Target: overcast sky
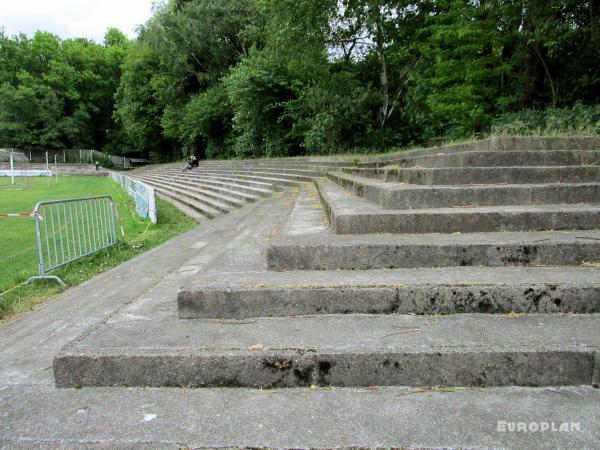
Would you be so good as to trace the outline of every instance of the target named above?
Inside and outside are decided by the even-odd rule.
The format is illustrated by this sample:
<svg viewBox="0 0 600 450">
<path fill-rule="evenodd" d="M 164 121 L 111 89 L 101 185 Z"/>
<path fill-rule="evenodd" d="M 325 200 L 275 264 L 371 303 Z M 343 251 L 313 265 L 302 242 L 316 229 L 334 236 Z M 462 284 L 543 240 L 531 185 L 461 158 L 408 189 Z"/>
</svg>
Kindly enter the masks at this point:
<svg viewBox="0 0 600 450">
<path fill-rule="evenodd" d="M 89 38 L 101 43 L 107 28 L 112 26 L 118 28 L 130 37 L 135 37 L 135 26 L 142 24 L 151 16 L 152 0 L 0 0 L 0 26 L 4 28 L 6 34 L 11 35 L 23 32 L 30 36 L 37 30 L 48 31 L 62 38 L 83 37 Z"/>
</svg>

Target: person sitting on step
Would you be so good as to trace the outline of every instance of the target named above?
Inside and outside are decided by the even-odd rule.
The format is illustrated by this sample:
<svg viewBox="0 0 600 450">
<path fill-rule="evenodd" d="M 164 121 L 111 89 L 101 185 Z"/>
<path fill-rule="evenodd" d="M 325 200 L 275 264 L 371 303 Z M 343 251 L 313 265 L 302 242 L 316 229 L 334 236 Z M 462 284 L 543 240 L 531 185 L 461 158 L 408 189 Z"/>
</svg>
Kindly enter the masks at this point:
<svg viewBox="0 0 600 450">
<path fill-rule="evenodd" d="M 195 155 L 191 155 L 188 161 L 186 166 L 184 167 L 183 171 L 190 170 L 191 170 L 195 167 L 197 167 L 199 166 L 199 162 L 196 156 Z"/>
</svg>

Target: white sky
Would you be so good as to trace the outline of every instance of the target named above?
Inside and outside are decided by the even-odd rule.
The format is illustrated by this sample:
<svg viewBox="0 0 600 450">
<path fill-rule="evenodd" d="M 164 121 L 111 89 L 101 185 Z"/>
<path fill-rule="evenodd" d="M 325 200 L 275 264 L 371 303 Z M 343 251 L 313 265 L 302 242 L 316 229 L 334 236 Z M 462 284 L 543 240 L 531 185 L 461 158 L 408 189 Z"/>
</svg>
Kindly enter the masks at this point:
<svg viewBox="0 0 600 450">
<path fill-rule="evenodd" d="M 12 35 L 22 32 L 31 37 L 36 30 L 48 31 L 62 38 L 84 37 L 102 43 L 106 29 L 112 26 L 118 28 L 131 38 L 136 36 L 135 27 L 144 23 L 151 17 L 152 0 L 0 0 L 0 27 L 4 27 L 6 35 Z"/>
</svg>

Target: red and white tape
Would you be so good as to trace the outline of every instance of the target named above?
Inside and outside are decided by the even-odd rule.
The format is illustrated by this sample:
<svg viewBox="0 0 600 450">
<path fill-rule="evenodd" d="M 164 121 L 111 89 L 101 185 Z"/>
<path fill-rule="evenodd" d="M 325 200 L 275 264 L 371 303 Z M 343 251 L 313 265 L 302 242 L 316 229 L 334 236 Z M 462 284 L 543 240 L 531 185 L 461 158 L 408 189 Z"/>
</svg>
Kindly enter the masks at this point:
<svg viewBox="0 0 600 450">
<path fill-rule="evenodd" d="M 33 217 L 37 215 L 37 216 L 41 216 L 43 215 L 38 212 L 35 212 L 31 213 L 0 213 L 0 217 Z"/>
</svg>

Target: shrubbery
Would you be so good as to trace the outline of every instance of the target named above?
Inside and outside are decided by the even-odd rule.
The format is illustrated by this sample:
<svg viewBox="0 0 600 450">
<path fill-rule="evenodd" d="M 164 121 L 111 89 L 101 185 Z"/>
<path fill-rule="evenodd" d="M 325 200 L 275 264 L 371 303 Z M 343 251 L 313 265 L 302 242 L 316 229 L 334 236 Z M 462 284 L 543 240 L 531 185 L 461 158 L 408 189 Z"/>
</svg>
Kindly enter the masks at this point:
<svg viewBox="0 0 600 450">
<path fill-rule="evenodd" d="M 518 112 L 504 114 L 492 122 L 491 134 L 515 135 L 600 135 L 600 105 L 587 106 L 577 102 L 573 108 L 555 108 L 551 107 L 543 110 L 525 110 Z"/>
</svg>

